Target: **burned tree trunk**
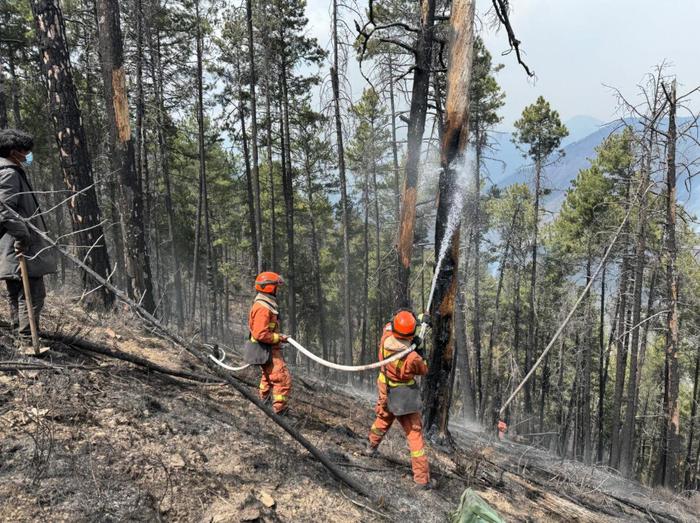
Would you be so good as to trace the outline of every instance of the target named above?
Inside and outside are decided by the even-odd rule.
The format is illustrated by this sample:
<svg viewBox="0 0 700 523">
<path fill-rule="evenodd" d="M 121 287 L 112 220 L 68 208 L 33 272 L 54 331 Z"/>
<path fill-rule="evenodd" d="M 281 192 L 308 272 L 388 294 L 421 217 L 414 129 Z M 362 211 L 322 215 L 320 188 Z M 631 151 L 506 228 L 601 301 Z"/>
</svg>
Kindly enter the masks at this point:
<svg viewBox="0 0 700 523">
<path fill-rule="evenodd" d="M 63 17 L 57 0 L 36 0 L 31 3 L 36 24 L 42 70 L 45 76 L 49 105 L 60 155 L 60 160 L 66 185 L 73 195 L 68 205 L 77 245 L 90 246 L 85 260 L 88 266 L 103 278 L 108 278 L 110 264 L 101 219 L 101 214 L 94 185 L 92 169 L 85 132 L 82 124 L 66 41 Z M 88 297 L 88 305 L 108 307 L 114 303 L 114 297 L 105 287 L 100 287 L 99 291 L 91 293 Z M 84 290 L 89 291 L 100 285 L 83 270 L 82 277 Z"/>
<path fill-rule="evenodd" d="M 251 118 L 251 139 L 252 165 L 250 170 L 252 190 L 254 197 L 254 218 L 255 232 L 252 236 L 253 240 L 253 247 L 256 253 L 255 256 L 256 267 L 258 272 L 262 272 L 263 268 L 262 257 L 262 215 L 260 195 L 258 142 L 256 83 L 257 79 L 256 75 L 254 50 L 252 0 L 246 0 L 246 19 L 248 46 L 248 51 L 250 74 L 250 92 L 251 100 L 250 104 Z"/>
<path fill-rule="evenodd" d="M 660 454 L 655 483 L 670 488 L 675 488 L 679 485 L 680 475 L 681 449 L 679 392 L 680 378 L 678 358 L 679 343 L 678 284 L 676 229 L 676 203 L 677 199 L 676 174 L 676 141 L 677 137 L 676 120 L 676 84 L 675 79 L 669 92 L 664 88 L 669 108 L 668 140 L 667 146 L 666 211 L 665 241 L 666 255 L 667 300 L 669 312 L 667 316 L 664 378 L 664 411 Z"/>
<path fill-rule="evenodd" d="M 352 364 L 352 322 L 350 296 L 350 224 L 346 177 L 345 161 L 340 106 L 340 98 L 339 75 L 338 71 L 339 63 L 337 0 L 333 1 L 333 32 L 334 62 L 330 72 L 331 77 L 334 106 L 335 126 L 338 157 L 338 169 L 340 180 L 341 213 L 343 236 L 343 338 L 344 345 L 343 360 L 345 364 Z"/>
<path fill-rule="evenodd" d="M 4 65 L 0 56 L 0 129 L 8 128 L 7 100 L 5 84 Z"/>
<path fill-rule="evenodd" d="M 432 56 L 435 9 L 435 0 L 421 0 L 421 25 L 415 45 L 415 69 L 413 81 L 407 138 L 407 152 L 405 178 L 401 203 L 397 250 L 398 256 L 398 277 L 396 301 L 396 307 L 408 306 L 410 302 L 410 292 L 409 279 L 416 218 L 416 209 L 417 187 L 422 141 L 425 128 Z"/>
<path fill-rule="evenodd" d="M 458 269 L 460 234 L 459 216 L 452 216 L 453 224 L 449 223 L 455 199 L 460 197 L 457 182 L 458 169 L 462 168 L 464 160 L 461 156 L 468 142 L 468 121 L 469 101 L 468 96 L 472 69 L 474 0 L 455 0 L 452 5 L 452 12 L 450 21 L 451 39 L 450 61 L 447 80 L 447 97 L 445 106 L 446 120 L 445 130 L 441 148 L 441 170 L 439 182 L 439 197 L 436 221 L 435 246 L 436 258 L 439 264 L 441 251 L 447 253 L 438 268 L 437 284 L 431 310 L 434 317 L 433 338 L 433 350 L 430 356 L 430 371 L 426 378 L 424 391 L 425 403 L 424 419 L 429 438 L 449 442 L 448 424 L 454 372 L 455 346 L 453 320 L 458 283 Z"/>
<path fill-rule="evenodd" d="M 96 4 L 101 62 L 107 117 L 109 124 L 112 168 L 118 174 L 118 199 L 124 248 L 125 265 L 129 296 L 141 302 L 142 306 L 151 313 L 155 310 L 150 262 L 145 237 L 142 194 L 136 171 L 134 149 L 130 123 L 123 55 L 123 46 L 119 15 L 119 6 L 117 0 L 97 0 Z"/>
</svg>

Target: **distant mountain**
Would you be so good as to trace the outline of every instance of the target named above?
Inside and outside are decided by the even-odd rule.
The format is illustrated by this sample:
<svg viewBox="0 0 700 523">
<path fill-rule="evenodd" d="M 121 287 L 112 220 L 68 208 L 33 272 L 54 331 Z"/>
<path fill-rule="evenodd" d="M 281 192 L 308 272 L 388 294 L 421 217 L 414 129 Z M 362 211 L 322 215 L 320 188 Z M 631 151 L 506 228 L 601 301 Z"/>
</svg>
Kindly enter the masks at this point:
<svg viewBox="0 0 700 523">
<path fill-rule="evenodd" d="M 559 209 L 565 197 L 566 191 L 581 169 L 587 168 L 590 164 L 589 160 L 595 156 L 595 149 L 607 137 L 619 128 L 618 124 L 601 125 L 601 122 L 592 117 L 578 116 L 566 122 L 572 137 L 577 139 L 563 143 L 564 157 L 544 169 L 544 183 L 552 192 L 545 204 L 548 210 L 555 212 Z M 487 154 L 484 163 L 487 171 L 490 184 L 505 187 L 518 182 L 531 182 L 533 177 L 533 167 L 512 142 L 512 132 L 494 132 L 494 152 Z M 700 198 L 696 196 L 691 200 L 686 173 L 679 172 L 678 189 L 678 199 L 690 213 L 700 215 Z M 700 146 L 691 139 L 678 143 L 678 164 L 685 164 L 700 157 Z M 688 121 L 680 119 L 678 125 L 682 125 Z"/>
<path fill-rule="evenodd" d="M 593 117 L 585 115 L 578 115 L 564 122 L 570 134 L 563 140 L 563 145 L 565 146 L 583 139 L 601 129 L 605 124 L 605 123 Z"/>
</svg>

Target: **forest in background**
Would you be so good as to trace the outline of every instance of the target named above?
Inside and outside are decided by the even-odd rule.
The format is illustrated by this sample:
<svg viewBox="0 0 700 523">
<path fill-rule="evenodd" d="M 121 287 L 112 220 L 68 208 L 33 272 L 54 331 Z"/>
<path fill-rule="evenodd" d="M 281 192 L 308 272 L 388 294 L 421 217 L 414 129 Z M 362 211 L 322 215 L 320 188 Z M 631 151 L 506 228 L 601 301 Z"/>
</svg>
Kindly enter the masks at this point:
<svg viewBox="0 0 700 523">
<path fill-rule="evenodd" d="M 570 186 L 557 213 L 544 212 L 551 189 L 543 172 L 561 156 L 561 143 L 568 133 L 555 108 L 541 97 L 524 109 L 513 136 L 531 166 L 516 184 L 491 187 L 483 158 L 499 156 L 493 139 L 507 95 L 497 82 L 498 64 L 477 36 L 470 58 L 468 155 L 456 180 L 446 183 L 439 159 L 450 132 L 448 94 L 450 2 L 390 0 L 357 5 L 333 4 L 331 50 L 309 37 L 304 0 L 246 2 L 131 0 L 8 0 L 0 9 L 0 125 L 27 129 L 37 139 L 31 171 L 53 237 L 159 317 L 187 335 L 234 345 L 240 341 L 254 274 L 263 267 L 285 275 L 284 329 L 327 359 L 347 363 L 374 362 L 381 329 L 397 307 L 409 303 L 417 310 L 426 309 L 435 260 L 449 212 L 446 195 L 465 191 L 461 228 L 440 298 L 455 300 L 454 320 L 447 323 L 449 342 L 436 335 L 429 352 L 447 373 L 425 381 L 426 397 L 445 387 L 434 402 L 443 413 L 426 426 L 435 437 L 446 435 L 449 416 L 495 426 L 497 412 L 542 353 L 600 264 L 601 270 L 571 321 L 505 414 L 510 435 L 589 464 L 610 466 L 626 476 L 676 489 L 697 490 L 700 482 L 699 399 L 700 319 L 697 221 L 676 200 L 679 183 L 691 193 L 698 160 L 685 154 L 699 140 L 690 87 L 677 87 L 672 69 L 663 64 L 644 75 L 634 99 L 619 94 L 621 120 Z M 64 260 L 50 287 L 57 292 L 72 293 L 91 309 L 111 308 L 114 297 Z M 345 74 L 351 55 L 360 59 L 367 86 L 354 98 Z M 511 29 L 496 1 L 489 17 Z M 375 376 L 367 372 L 354 385 L 372 387 Z M 449 277 L 458 282 L 455 295 L 449 298 Z"/>
</svg>

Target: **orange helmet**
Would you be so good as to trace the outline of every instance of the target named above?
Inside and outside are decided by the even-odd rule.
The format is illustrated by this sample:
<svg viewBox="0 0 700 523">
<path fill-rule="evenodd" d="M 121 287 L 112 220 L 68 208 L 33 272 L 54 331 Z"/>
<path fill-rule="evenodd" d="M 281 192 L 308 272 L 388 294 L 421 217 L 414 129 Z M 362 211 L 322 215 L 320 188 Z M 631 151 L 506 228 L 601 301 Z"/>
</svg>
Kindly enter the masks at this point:
<svg viewBox="0 0 700 523">
<path fill-rule="evenodd" d="M 391 323 L 392 330 L 395 337 L 401 339 L 410 339 L 415 336 L 417 325 L 416 317 L 413 312 L 407 309 L 402 309 L 396 313 Z"/>
<path fill-rule="evenodd" d="M 276 294 L 277 287 L 284 284 L 283 278 L 275 272 L 266 271 L 259 273 L 255 280 L 255 290 L 259 292 L 270 294 Z"/>
</svg>

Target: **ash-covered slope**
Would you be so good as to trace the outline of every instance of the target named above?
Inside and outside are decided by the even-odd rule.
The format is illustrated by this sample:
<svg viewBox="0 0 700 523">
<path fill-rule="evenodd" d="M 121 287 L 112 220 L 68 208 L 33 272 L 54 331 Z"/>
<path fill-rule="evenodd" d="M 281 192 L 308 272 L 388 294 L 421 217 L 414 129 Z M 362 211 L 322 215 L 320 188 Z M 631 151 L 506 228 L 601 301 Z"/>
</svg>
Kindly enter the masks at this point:
<svg viewBox="0 0 700 523">
<path fill-rule="evenodd" d="M 462 491 L 470 486 L 501 511 L 508 521 L 592 521 L 645 520 L 691 521 L 689 509 L 679 502 L 672 508 L 650 496 L 626 503 L 607 493 L 595 471 L 563 474 L 558 460 L 539 458 L 536 449 L 512 444 L 498 444 L 477 432 L 459 431 L 457 448 L 447 452 L 430 449 L 431 466 L 439 488 L 428 493 L 414 490 L 404 438 L 394 427 L 375 459 L 358 455 L 373 417 L 372 394 L 336 388 L 304 376 L 303 367 L 295 369 L 291 422 L 315 445 L 384 500 L 376 505 L 335 481 L 315 459 L 254 406 L 224 384 L 204 384 L 159 373 L 59 343 L 39 362 L 16 355 L 8 332 L 2 330 L 0 390 L 0 520 L 143 521 L 445 521 L 458 504 Z M 205 372 L 189 354 L 157 338 L 127 314 L 94 317 L 53 298 L 48 310 L 58 311 L 47 321 L 47 330 L 58 329 L 174 369 Z M 254 385 L 257 373 L 247 370 L 240 378 Z M 637 484 L 621 482 L 635 492 L 642 488 Z"/>
</svg>

